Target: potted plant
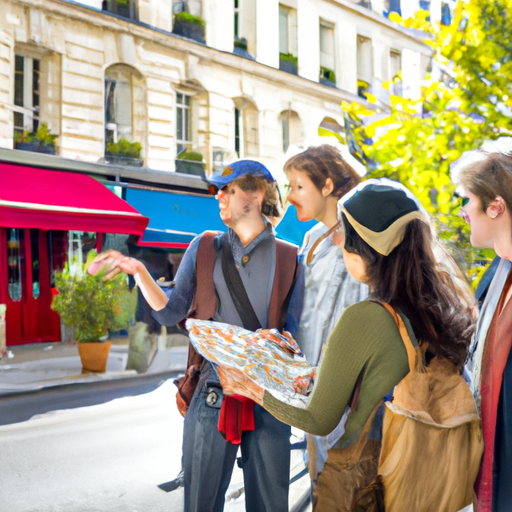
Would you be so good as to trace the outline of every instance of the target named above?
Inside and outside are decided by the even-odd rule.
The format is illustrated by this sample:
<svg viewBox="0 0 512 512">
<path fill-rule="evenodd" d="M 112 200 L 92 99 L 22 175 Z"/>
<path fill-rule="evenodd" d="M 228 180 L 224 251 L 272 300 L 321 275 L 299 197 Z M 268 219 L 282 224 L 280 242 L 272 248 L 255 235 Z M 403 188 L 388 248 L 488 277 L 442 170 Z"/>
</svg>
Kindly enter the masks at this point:
<svg viewBox="0 0 512 512">
<path fill-rule="evenodd" d="M 288 53 L 280 53 L 279 69 L 287 72 L 293 74 L 298 75 L 298 58 L 293 55 L 294 54 Z"/>
<path fill-rule="evenodd" d="M 75 338 L 78 343 L 78 348 L 82 364 L 82 373 L 105 371 L 111 343 L 108 339 L 109 331 L 117 331 L 126 328 L 130 319 L 134 316 L 137 298 L 136 292 L 130 292 L 128 288 L 125 274 L 119 274 L 110 280 L 105 281 L 105 271 L 90 276 L 86 269 L 96 255 L 96 251 L 91 251 L 85 264 L 80 269 L 80 265 L 66 263 L 64 270 L 55 276 L 55 282 L 56 294 L 53 298 L 52 307 L 60 316 L 63 323 L 73 328 Z"/>
<path fill-rule="evenodd" d="M 327 86 L 336 87 L 336 77 L 334 71 L 330 69 L 324 67 L 320 67 L 320 83 Z"/>
<path fill-rule="evenodd" d="M 206 178 L 205 173 L 203 159 L 203 154 L 193 151 L 185 150 L 178 154 L 175 161 L 176 167 L 176 172 L 185 174 L 189 174 L 199 176 L 204 179 Z"/>
<path fill-rule="evenodd" d="M 56 154 L 56 143 L 57 135 L 51 133 L 48 127 L 47 123 L 42 123 L 36 132 L 32 133 L 27 131 L 21 134 L 19 132 L 15 132 L 14 137 L 14 145 L 15 149 L 50 154 Z"/>
<path fill-rule="evenodd" d="M 143 146 L 138 142 L 130 142 L 125 137 L 121 137 L 117 142 L 111 142 L 107 143 L 105 154 L 105 159 L 108 163 L 122 165 L 141 167 L 144 161 L 139 157 Z"/>
<path fill-rule="evenodd" d="M 205 44 L 205 23 L 203 19 L 197 16 L 195 16 L 187 12 L 183 12 L 174 14 L 173 21 L 173 33 L 179 35 L 192 39 L 200 43 Z"/>
<path fill-rule="evenodd" d="M 249 53 L 247 40 L 245 38 L 241 38 L 235 37 L 234 42 L 234 48 L 233 53 L 240 56 L 247 58 L 251 60 L 255 60 L 253 56 Z"/>
</svg>

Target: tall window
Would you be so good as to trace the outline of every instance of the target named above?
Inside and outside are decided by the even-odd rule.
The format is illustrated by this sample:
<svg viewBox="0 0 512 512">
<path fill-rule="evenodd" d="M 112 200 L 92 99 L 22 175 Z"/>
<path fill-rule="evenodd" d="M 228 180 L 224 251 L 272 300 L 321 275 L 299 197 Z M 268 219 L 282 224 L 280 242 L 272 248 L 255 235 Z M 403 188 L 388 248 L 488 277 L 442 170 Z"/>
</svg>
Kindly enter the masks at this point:
<svg viewBox="0 0 512 512">
<path fill-rule="evenodd" d="M 39 123 L 40 95 L 39 87 L 40 81 L 40 60 L 20 55 L 15 55 L 15 62 L 14 97 L 14 131 L 21 134 L 25 131 L 33 132 L 37 131 Z"/>
<path fill-rule="evenodd" d="M 402 68 L 401 56 L 401 52 L 396 50 L 391 50 L 389 55 L 390 59 L 390 79 L 396 79 Z M 393 84 L 393 88 L 391 92 L 395 95 L 401 96 L 403 92 L 402 80 L 400 80 Z"/>
<path fill-rule="evenodd" d="M 240 11 L 240 1 L 242 0 L 234 0 L 234 37 L 235 39 L 239 39 L 239 31 Z"/>
<path fill-rule="evenodd" d="M 297 41 L 297 15 L 296 10 L 280 5 L 279 8 L 279 41 L 280 63 L 280 69 L 297 74 L 297 56 L 298 52 Z"/>
<path fill-rule="evenodd" d="M 23 295 L 23 288 L 26 284 L 22 281 L 25 274 L 25 257 L 24 252 L 25 248 L 24 239 L 24 229 L 7 229 L 7 235 L 8 269 L 8 283 L 9 297 L 14 301 L 20 301 Z"/>
<path fill-rule="evenodd" d="M 244 156 L 242 152 L 243 146 L 243 122 L 242 111 L 235 107 L 234 116 L 235 114 L 235 151 L 238 157 L 240 158 Z"/>
<path fill-rule="evenodd" d="M 358 90 L 358 95 L 365 98 L 365 93 L 371 92 L 371 88 L 373 75 L 373 56 L 372 43 L 371 39 L 361 36 L 357 36 L 357 68 Z"/>
<path fill-rule="evenodd" d="M 116 78 L 107 76 L 105 79 L 105 142 L 116 142 L 123 137 L 132 142 L 132 101 L 131 80 L 127 77 L 117 75 Z"/>
<path fill-rule="evenodd" d="M 401 0 L 385 0 L 384 6 L 387 13 L 395 12 L 401 15 Z"/>
<path fill-rule="evenodd" d="M 129 19 L 138 20 L 137 0 L 103 0 L 102 5 L 102 9 L 106 11 L 110 12 Z"/>
<path fill-rule="evenodd" d="M 176 110 L 177 114 L 176 127 L 176 138 L 178 146 L 178 153 L 182 151 L 192 143 L 191 136 L 191 96 L 178 92 L 176 96 Z"/>
<path fill-rule="evenodd" d="M 441 13 L 441 24 L 444 25 L 450 25 L 451 23 L 451 11 L 450 6 L 447 2 L 443 2 L 442 4 Z"/>
<path fill-rule="evenodd" d="M 322 81 L 327 81 L 336 84 L 335 69 L 335 51 L 334 28 L 331 24 L 321 21 L 320 24 L 320 77 Z"/>
</svg>

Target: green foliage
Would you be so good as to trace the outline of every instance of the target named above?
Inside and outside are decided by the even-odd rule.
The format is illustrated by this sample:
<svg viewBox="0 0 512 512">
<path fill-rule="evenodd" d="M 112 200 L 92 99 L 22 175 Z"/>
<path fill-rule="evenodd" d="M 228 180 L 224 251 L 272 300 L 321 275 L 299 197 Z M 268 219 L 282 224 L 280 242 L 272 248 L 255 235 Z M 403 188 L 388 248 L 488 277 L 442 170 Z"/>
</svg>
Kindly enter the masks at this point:
<svg viewBox="0 0 512 512">
<path fill-rule="evenodd" d="M 56 275 L 56 288 L 59 293 L 53 298 L 52 307 L 61 317 L 63 323 L 73 327 L 77 342 L 98 342 L 103 337 L 107 335 L 109 330 L 114 331 L 126 328 L 130 319 L 134 317 L 137 299 L 136 290 L 129 291 L 126 281 L 126 275 L 119 274 L 109 281 L 105 281 L 105 272 L 99 272 L 93 276 L 86 272 L 86 268 L 95 256 L 95 251 L 91 251 L 87 261 L 82 268 L 75 272 L 70 269 L 70 265 L 66 264 L 64 271 Z"/>
<path fill-rule="evenodd" d="M 176 158 L 179 159 L 191 161 L 203 162 L 203 156 L 201 153 L 192 151 L 184 151 L 180 153 L 179 153 Z"/>
<path fill-rule="evenodd" d="M 432 47 L 435 59 L 448 71 L 438 82 L 430 76 L 423 86 L 418 102 L 390 94 L 391 110 L 385 117 L 380 109 L 370 110 L 357 103 L 342 105 L 356 128 L 353 134 L 363 153 L 362 157 L 377 164 L 368 177 L 387 177 L 398 180 L 411 189 L 433 216 L 438 226 L 440 234 L 468 265 L 468 276 L 475 286 L 487 263 L 493 256 L 492 252 L 473 248 L 469 242 L 469 227 L 458 215 L 459 210 L 450 176 L 450 165 L 466 151 L 479 147 L 484 141 L 512 133 L 512 27 L 508 21 L 512 13 L 511 0 L 471 0 L 459 3 L 451 26 L 432 26 L 426 19 L 428 13 L 421 10 L 415 19 L 403 20 L 394 12 L 392 19 L 409 28 L 425 30 L 425 43 Z M 370 103 L 376 103 L 376 98 L 370 94 L 365 94 Z"/>
<path fill-rule="evenodd" d="M 107 154 L 137 159 L 140 158 L 140 155 L 142 148 L 141 144 L 137 142 L 129 142 L 125 137 L 121 137 L 119 141 L 114 143 L 112 142 L 108 143 L 106 148 Z"/>
<path fill-rule="evenodd" d="M 247 50 L 248 46 L 246 38 L 235 38 L 234 41 L 234 46 L 235 48 L 239 48 L 243 50 Z"/>
<path fill-rule="evenodd" d="M 195 16 L 187 12 L 180 12 L 182 13 L 178 13 L 174 14 L 174 24 L 184 22 L 196 25 L 199 25 L 203 27 L 205 26 L 205 23 L 203 19 L 197 16 Z"/>
<path fill-rule="evenodd" d="M 14 132 L 14 139 L 15 143 L 33 142 L 37 142 L 55 147 L 55 142 L 58 136 L 51 133 L 48 127 L 47 123 L 41 123 L 40 127 L 35 133 L 26 131 L 22 135 L 18 132 Z"/>
<path fill-rule="evenodd" d="M 296 68 L 298 65 L 298 57 L 297 57 L 290 53 L 280 53 L 279 56 L 280 56 L 280 60 L 284 62 L 291 62 Z"/>
<path fill-rule="evenodd" d="M 330 81 L 334 83 L 336 83 L 336 76 L 333 70 L 324 67 L 320 67 L 320 78 L 322 78 Z"/>
</svg>

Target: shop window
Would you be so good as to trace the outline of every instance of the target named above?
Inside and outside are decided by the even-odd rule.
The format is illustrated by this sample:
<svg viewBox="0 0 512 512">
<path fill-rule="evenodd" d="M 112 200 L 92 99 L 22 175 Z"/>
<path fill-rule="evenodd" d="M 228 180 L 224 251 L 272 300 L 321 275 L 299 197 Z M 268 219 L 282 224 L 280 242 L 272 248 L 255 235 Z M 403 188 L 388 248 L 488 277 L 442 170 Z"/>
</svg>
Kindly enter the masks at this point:
<svg viewBox="0 0 512 512">
<path fill-rule="evenodd" d="M 401 52 L 396 50 L 391 50 L 389 54 L 390 70 L 390 79 L 394 81 L 394 82 L 390 88 L 391 93 L 398 96 L 402 96 L 403 92 L 403 88 L 402 81 L 400 75 L 402 68 L 401 56 Z"/>
<path fill-rule="evenodd" d="M 7 229 L 7 236 L 8 268 L 8 283 L 9 297 L 14 301 L 20 301 L 23 296 L 23 288 L 24 284 L 23 279 L 25 272 L 24 241 L 24 229 Z"/>
<path fill-rule="evenodd" d="M 191 122 L 191 96 L 183 93 L 177 92 L 176 97 L 176 139 L 178 147 L 178 154 L 185 149 L 192 145 Z"/>
<path fill-rule="evenodd" d="M 292 9 L 282 5 L 279 5 L 279 37 L 280 69 L 296 75 L 298 71 L 298 61 L 297 56 L 298 52 L 297 43 L 297 13 L 295 9 Z"/>
<path fill-rule="evenodd" d="M 117 15 L 134 20 L 138 20 L 137 0 L 103 0 L 102 5 L 102 9 Z"/>
<path fill-rule="evenodd" d="M 335 66 L 335 33 L 334 26 L 326 22 L 320 21 L 320 82 L 326 85 L 336 85 Z"/>
<path fill-rule="evenodd" d="M 32 294 L 35 300 L 40 296 L 40 256 L 39 235 L 40 231 L 37 229 L 30 229 L 30 234 L 32 270 L 32 283 L 33 285 Z"/>
<path fill-rule="evenodd" d="M 357 35 L 357 66 L 358 96 L 365 98 L 367 93 L 372 93 L 373 65 L 373 58 L 372 39 Z"/>
<path fill-rule="evenodd" d="M 14 101 L 13 112 L 14 110 L 14 132 L 21 135 L 26 131 L 35 133 L 39 126 L 40 94 L 40 60 L 21 55 L 15 55 Z"/>
<path fill-rule="evenodd" d="M 63 270 L 67 259 L 66 249 L 68 241 L 68 233 L 65 231 L 59 231 L 53 230 L 48 232 L 47 237 L 47 247 L 48 247 L 50 266 L 49 264 L 50 276 L 50 282 L 52 287 L 55 286 L 55 274 Z"/>
</svg>

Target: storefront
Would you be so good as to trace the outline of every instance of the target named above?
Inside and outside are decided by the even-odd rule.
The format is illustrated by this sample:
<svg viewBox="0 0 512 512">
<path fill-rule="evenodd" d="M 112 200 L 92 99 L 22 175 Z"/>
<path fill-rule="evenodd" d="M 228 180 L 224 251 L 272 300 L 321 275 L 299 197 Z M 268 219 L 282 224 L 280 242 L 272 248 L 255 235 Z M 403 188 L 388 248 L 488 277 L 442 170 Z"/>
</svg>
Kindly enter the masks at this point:
<svg viewBox="0 0 512 512">
<path fill-rule="evenodd" d="M 7 345 L 54 341 L 60 341 L 60 318 L 50 308 L 52 297 L 52 278 L 55 271 L 62 269 L 66 259 L 70 232 L 107 233 L 120 233 L 142 236 L 149 220 L 93 178 L 84 174 L 51 170 L 0 162 L 0 304 L 6 304 L 6 331 Z M 100 237 L 92 236 L 92 244 L 99 244 Z"/>
</svg>

